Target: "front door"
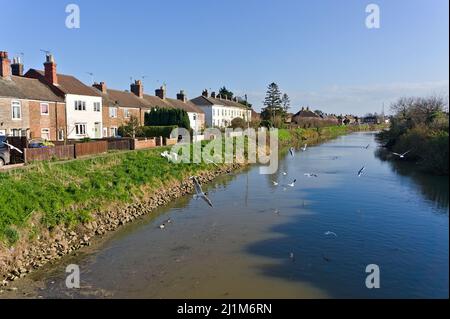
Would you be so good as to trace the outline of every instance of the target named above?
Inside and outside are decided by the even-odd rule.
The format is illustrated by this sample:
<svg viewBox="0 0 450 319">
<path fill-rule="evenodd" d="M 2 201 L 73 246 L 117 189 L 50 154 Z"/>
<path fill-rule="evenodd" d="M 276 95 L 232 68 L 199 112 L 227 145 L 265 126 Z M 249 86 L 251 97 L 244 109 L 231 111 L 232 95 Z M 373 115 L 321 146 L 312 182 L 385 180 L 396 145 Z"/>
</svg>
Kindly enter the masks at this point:
<svg viewBox="0 0 450 319">
<path fill-rule="evenodd" d="M 102 131 L 101 124 L 100 122 L 96 122 L 95 125 L 95 138 L 100 139 L 98 138 L 102 138 Z"/>
</svg>

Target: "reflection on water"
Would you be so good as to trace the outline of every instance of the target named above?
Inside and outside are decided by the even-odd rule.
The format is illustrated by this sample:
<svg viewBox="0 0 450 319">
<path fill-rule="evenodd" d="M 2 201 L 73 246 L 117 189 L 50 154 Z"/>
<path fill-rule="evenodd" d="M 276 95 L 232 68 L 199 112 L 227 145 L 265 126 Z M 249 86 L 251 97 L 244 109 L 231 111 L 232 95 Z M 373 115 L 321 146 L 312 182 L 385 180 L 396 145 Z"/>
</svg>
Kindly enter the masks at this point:
<svg viewBox="0 0 450 319">
<path fill-rule="evenodd" d="M 204 187 L 215 206 L 214 210 L 189 196 L 180 199 L 135 223 L 122 228 L 111 237 L 86 251 L 81 255 L 64 259 L 58 265 L 39 271 L 31 277 L 36 281 L 27 285 L 34 288 L 34 294 L 49 297 L 205 298 L 337 298 L 448 297 L 448 194 L 448 180 L 414 173 L 398 163 L 394 164 L 382 161 L 375 156 L 376 144 L 372 133 L 357 133 L 296 153 L 295 157 L 286 156 L 280 162 L 280 170 L 272 176 L 260 175 L 257 166 L 235 175 L 227 175 Z M 82 290 L 69 292 L 65 287 L 65 265 L 69 263 L 78 263 L 81 268 Z M 381 268 L 381 290 L 370 290 L 365 287 L 365 266 L 376 263 Z M 163 231 L 157 227 L 170 217 L 174 222 Z M 366 173 L 358 179 L 357 172 L 362 166 L 366 166 Z M 295 178 L 299 181 L 295 187 L 283 187 Z M 304 173 L 315 173 L 319 177 L 307 178 Z M 373 145 L 367 150 L 362 148 L 368 144 Z M 325 235 L 331 231 L 338 236 Z"/>
<path fill-rule="evenodd" d="M 392 160 L 392 158 L 387 150 L 383 148 L 379 148 L 376 152 L 376 157 L 383 161 L 389 162 L 393 171 L 397 174 L 410 178 L 413 182 L 417 184 L 422 195 L 439 207 L 442 208 L 444 213 L 445 213 L 449 206 L 449 182 L 448 176 L 435 176 L 418 171 L 415 163 L 407 162 L 399 160 Z"/>
</svg>

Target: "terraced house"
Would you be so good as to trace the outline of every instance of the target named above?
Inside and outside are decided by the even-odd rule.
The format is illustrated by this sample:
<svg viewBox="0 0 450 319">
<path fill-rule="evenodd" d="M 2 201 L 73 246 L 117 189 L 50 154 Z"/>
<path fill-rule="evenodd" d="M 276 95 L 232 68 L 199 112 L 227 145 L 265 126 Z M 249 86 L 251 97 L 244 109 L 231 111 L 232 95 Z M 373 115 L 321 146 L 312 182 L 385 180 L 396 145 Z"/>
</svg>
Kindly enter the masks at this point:
<svg viewBox="0 0 450 319">
<path fill-rule="evenodd" d="M 176 99 L 170 98 L 167 97 L 167 90 L 165 85 L 155 90 L 155 97 L 147 95 L 145 97 L 152 106 L 155 106 L 159 104 L 164 104 L 160 107 L 167 107 L 171 108 L 180 109 L 186 111 L 189 117 L 191 129 L 193 130 L 195 135 L 199 134 L 199 132 L 205 128 L 205 114 L 203 110 L 187 99 L 186 93 L 182 90 L 178 93 Z"/>
<path fill-rule="evenodd" d="M 64 99 L 66 106 L 66 122 L 67 126 L 66 133 L 68 139 L 99 138 L 103 138 L 102 96 L 100 92 L 84 84 L 73 76 L 60 74 L 57 73 L 57 67 L 54 58 L 51 54 L 47 54 L 44 66 L 44 71 L 34 69 L 30 69 L 25 75 L 25 77 L 36 79 L 47 85 L 57 96 Z"/>
<path fill-rule="evenodd" d="M 103 103 L 103 137 L 115 137 L 119 135 L 119 129 L 122 125 L 126 125 L 134 115 L 139 120 L 139 124 L 143 125 L 144 121 L 143 116 L 149 108 L 148 104 L 145 99 L 141 98 L 132 92 L 107 89 L 105 82 L 96 83 L 92 86 L 102 95 Z M 142 85 L 142 82 L 138 81 L 131 85 L 131 91 L 137 91 L 136 85 Z"/>
<path fill-rule="evenodd" d="M 216 96 L 215 92 L 212 92 L 210 97 L 207 90 L 204 90 L 200 96 L 191 100 L 192 103 L 205 112 L 205 121 L 207 126 L 212 127 L 225 128 L 230 126 L 233 119 L 240 118 L 247 122 L 250 122 L 252 118 L 252 110 L 244 105 L 239 103 L 237 99 L 230 100 L 221 96 Z"/>
<path fill-rule="evenodd" d="M 14 59 L 14 63 L 11 65 L 7 52 L 0 52 L 0 135 L 13 136 L 23 136 L 29 138 L 42 138 L 46 140 L 63 140 L 66 133 L 65 106 L 64 99 L 57 95 L 46 85 L 35 79 L 23 77 L 23 65 L 19 59 Z"/>
</svg>

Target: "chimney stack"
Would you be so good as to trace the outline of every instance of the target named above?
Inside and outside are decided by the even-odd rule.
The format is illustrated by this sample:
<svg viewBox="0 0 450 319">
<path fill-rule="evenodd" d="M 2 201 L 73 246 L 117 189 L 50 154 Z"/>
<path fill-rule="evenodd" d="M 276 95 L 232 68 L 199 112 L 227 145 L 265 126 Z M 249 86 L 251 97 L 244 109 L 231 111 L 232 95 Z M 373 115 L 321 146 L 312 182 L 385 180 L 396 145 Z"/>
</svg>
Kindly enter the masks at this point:
<svg viewBox="0 0 450 319">
<path fill-rule="evenodd" d="M 207 89 L 206 89 L 202 92 L 202 96 L 203 96 L 208 98 L 209 97 L 209 93 Z"/>
<path fill-rule="evenodd" d="M 133 84 L 131 84 L 130 88 L 131 92 L 135 94 L 138 97 L 143 99 L 144 93 L 143 85 L 141 80 L 135 80 L 135 83 Z"/>
<path fill-rule="evenodd" d="M 54 85 L 58 85 L 57 72 L 56 68 L 57 66 L 54 60 L 54 58 L 52 54 L 47 54 L 46 57 L 46 62 L 44 63 L 45 71 L 45 77 L 48 82 Z"/>
<path fill-rule="evenodd" d="M 103 94 L 107 94 L 107 88 L 105 82 L 101 82 L 99 83 L 94 83 L 93 86 L 95 88 L 102 92 Z"/>
<path fill-rule="evenodd" d="M 214 92 L 212 92 L 211 95 L 212 98 L 216 98 L 216 93 Z"/>
<path fill-rule="evenodd" d="M 3 78 L 10 78 L 11 74 L 11 70 L 10 61 L 8 57 L 8 53 L 5 51 L 0 51 L 0 77 Z"/>
<path fill-rule="evenodd" d="M 13 64 L 11 65 L 12 75 L 17 76 L 18 76 L 22 77 L 24 73 L 24 67 L 22 63 L 21 62 L 20 57 L 17 57 L 13 59 Z"/>
<path fill-rule="evenodd" d="M 187 101 L 187 97 L 183 89 L 182 91 L 181 89 L 180 93 L 177 94 L 177 99 L 181 101 L 185 102 Z"/>
<path fill-rule="evenodd" d="M 161 99 L 164 100 L 166 99 L 166 89 L 165 85 L 164 85 L 159 88 L 161 89 L 156 89 L 155 91 L 155 95 Z"/>
</svg>

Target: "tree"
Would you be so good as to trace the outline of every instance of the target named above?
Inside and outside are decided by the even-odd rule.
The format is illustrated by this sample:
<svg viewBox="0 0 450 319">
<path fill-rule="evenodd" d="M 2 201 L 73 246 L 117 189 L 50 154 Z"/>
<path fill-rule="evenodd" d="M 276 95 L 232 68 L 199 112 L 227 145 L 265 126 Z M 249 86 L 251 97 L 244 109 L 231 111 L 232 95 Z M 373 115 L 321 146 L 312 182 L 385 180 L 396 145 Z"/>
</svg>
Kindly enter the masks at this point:
<svg viewBox="0 0 450 319">
<path fill-rule="evenodd" d="M 180 109 L 156 108 L 145 114 L 145 126 L 170 126 L 175 125 L 182 128 L 190 129 L 190 122 L 189 117 L 186 111 Z"/>
<path fill-rule="evenodd" d="M 243 129 L 247 127 L 247 124 L 245 120 L 241 118 L 237 117 L 239 118 L 234 118 L 231 122 L 231 127 L 234 129 L 238 128 L 242 128 Z"/>
<path fill-rule="evenodd" d="M 281 100 L 281 104 L 284 111 L 285 112 L 287 113 L 290 108 L 290 100 L 289 96 L 285 93 L 284 93 Z"/>
<path fill-rule="evenodd" d="M 121 136 L 126 137 L 136 138 L 136 136 L 138 133 L 140 129 L 140 125 L 139 120 L 136 116 L 132 115 L 131 114 L 129 121 L 124 125 L 119 128 L 119 132 Z"/>
<path fill-rule="evenodd" d="M 222 97 L 226 97 L 227 99 L 232 100 L 234 96 L 234 93 L 230 91 L 224 86 L 221 89 L 220 87 L 219 93 Z"/>
<path fill-rule="evenodd" d="M 273 124 L 276 118 L 284 116 L 284 111 L 282 106 L 281 93 L 277 84 L 276 83 L 272 83 L 268 86 L 265 99 L 263 103 L 265 107 L 262 112 L 262 116 L 264 120 L 270 120 Z"/>
</svg>

